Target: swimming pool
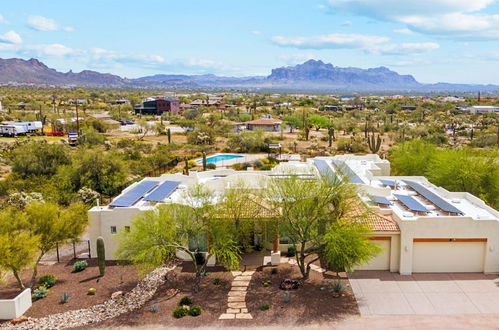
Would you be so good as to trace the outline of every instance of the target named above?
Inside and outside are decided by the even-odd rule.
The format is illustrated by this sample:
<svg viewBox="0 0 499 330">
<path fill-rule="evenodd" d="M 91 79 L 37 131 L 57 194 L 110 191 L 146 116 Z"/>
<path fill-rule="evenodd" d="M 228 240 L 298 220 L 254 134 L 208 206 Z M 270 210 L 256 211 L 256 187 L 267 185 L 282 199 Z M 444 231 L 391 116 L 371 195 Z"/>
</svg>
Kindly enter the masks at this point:
<svg viewBox="0 0 499 330">
<path fill-rule="evenodd" d="M 222 161 L 230 160 L 238 158 L 243 158 L 243 156 L 239 155 L 224 154 L 220 154 L 220 155 L 211 156 L 206 159 L 207 163 L 216 163 Z M 202 160 L 201 161 L 202 163 Z"/>
</svg>

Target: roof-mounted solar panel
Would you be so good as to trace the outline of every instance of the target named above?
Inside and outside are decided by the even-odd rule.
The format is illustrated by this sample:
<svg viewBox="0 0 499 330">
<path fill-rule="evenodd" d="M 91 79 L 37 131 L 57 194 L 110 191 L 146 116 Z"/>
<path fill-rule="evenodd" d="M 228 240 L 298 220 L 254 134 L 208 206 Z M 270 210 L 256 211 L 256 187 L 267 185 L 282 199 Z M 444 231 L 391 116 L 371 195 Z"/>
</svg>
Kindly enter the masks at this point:
<svg viewBox="0 0 499 330">
<path fill-rule="evenodd" d="M 332 163 L 335 165 L 336 169 L 340 171 L 344 177 L 347 177 L 350 183 L 365 184 L 365 183 L 344 161 L 335 159 L 332 159 Z"/>
<path fill-rule="evenodd" d="M 447 212 L 459 214 L 464 214 L 463 212 L 452 205 L 436 194 L 432 192 L 420 184 L 414 181 L 404 180 L 404 182 L 418 193 L 433 203 L 441 209 Z"/>
<path fill-rule="evenodd" d="M 110 206 L 117 207 L 128 207 L 133 205 L 139 200 L 148 192 L 153 188 L 158 185 L 159 182 L 155 181 L 141 181 L 134 187 L 124 194 L 120 196 L 111 202 Z"/>
<path fill-rule="evenodd" d="M 387 197 L 379 196 L 374 196 L 370 195 L 369 198 L 374 202 L 378 204 L 387 205 L 392 205 L 393 203 L 386 198 Z"/>
<path fill-rule="evenodd" d="M 326 160 L 320 159 L 314 159 L 315 166 L 316 166 L 322 176 L 326 178 L 332 178 L 336 177 L 336 175 L 332 169 L 328 164 Z"/>
<path fill-rule="evenodd" d="M 430 211 L 419 202 L 417 200 L 410 196 L 402 195 L 398 194 L 394 194 L 395 197 L 402 203 L 412 211 L 429 213 Z"/>
<path fill-rule="evenodd" d="M 383 185 L 391 187 L 397 187 L 397 186 L 394 180 L 383 179 L 379 179 L 379 180 Z"/>
<path fill-rule="evenodd" d="M 159 202 L 170 196 L 180 184 L 180 182 L 174 181 L 166 181 L 162 183 L 148 195 L 144 198 L 144 201 L 154 201 Z"/>
</svg>

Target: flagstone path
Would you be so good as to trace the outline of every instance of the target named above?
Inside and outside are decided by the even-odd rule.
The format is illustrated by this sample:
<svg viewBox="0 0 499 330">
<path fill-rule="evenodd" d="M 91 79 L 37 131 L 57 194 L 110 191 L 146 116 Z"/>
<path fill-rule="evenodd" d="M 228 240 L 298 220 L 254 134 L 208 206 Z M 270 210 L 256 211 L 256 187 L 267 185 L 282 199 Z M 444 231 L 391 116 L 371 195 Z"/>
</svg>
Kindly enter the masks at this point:
<svg viewBox="0 0 499 330">
<path fill-rule="evenodd" d="M 249 284 L 254 271 L 246 271 L 242 272 L 238 271 L 233 271 L 232 274 L 234 277 L 232 284 L 231 290 L 228 294 L 228 307 L 225 314 L 220 315 L 219 319 L 253 319 L 252 315 L 248 311 L 245 300 Z"/>
</svg>

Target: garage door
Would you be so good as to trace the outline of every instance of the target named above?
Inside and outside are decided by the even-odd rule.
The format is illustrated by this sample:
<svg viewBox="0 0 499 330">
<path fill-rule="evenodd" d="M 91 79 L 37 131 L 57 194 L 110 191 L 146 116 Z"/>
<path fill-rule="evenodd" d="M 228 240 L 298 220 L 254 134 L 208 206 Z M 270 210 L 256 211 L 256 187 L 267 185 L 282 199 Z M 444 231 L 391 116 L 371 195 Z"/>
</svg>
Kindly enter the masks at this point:
<svg viewBox="0 0 499 330">
<path fill-rule="evenodd" d="M 431 240 L 419 239 L 415 239 L 413 249 L 413 272 L 483 272 L 484 268 L 484 263 L 486 244 L 486 240 L 482 239 L 474 239 L 450 241 L 450 239 Z"/>
<path fill-rule="evenodd" d="M 391 242 L 390 237 L 381 238 L 375 239 L 372 241 L 383 249 L 383 251 L 375 257 L 368 263 L 354 268 L 357 270 L 390 270 L 390 246 Z"/>
</svg>

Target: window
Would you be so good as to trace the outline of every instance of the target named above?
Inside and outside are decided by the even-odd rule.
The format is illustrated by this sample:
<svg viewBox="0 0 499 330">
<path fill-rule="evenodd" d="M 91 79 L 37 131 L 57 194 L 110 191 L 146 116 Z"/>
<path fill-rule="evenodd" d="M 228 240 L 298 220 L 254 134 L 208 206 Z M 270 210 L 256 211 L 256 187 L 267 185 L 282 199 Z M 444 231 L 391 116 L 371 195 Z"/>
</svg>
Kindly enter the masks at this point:
<svg viewBox="0 0 499 330">
<path fill-rule="evenodd" d="M 117 232 L 117 227 L 116 226 L 112 226 L 110 227 L 111 231 L 111 234 L 116 234 Z"/>
<path fill-rule="evenodd" d="M 125 226 L 124 229 L 125 227 L 125 232 L 130 232 L 130 226 Z"/>
</svg>

